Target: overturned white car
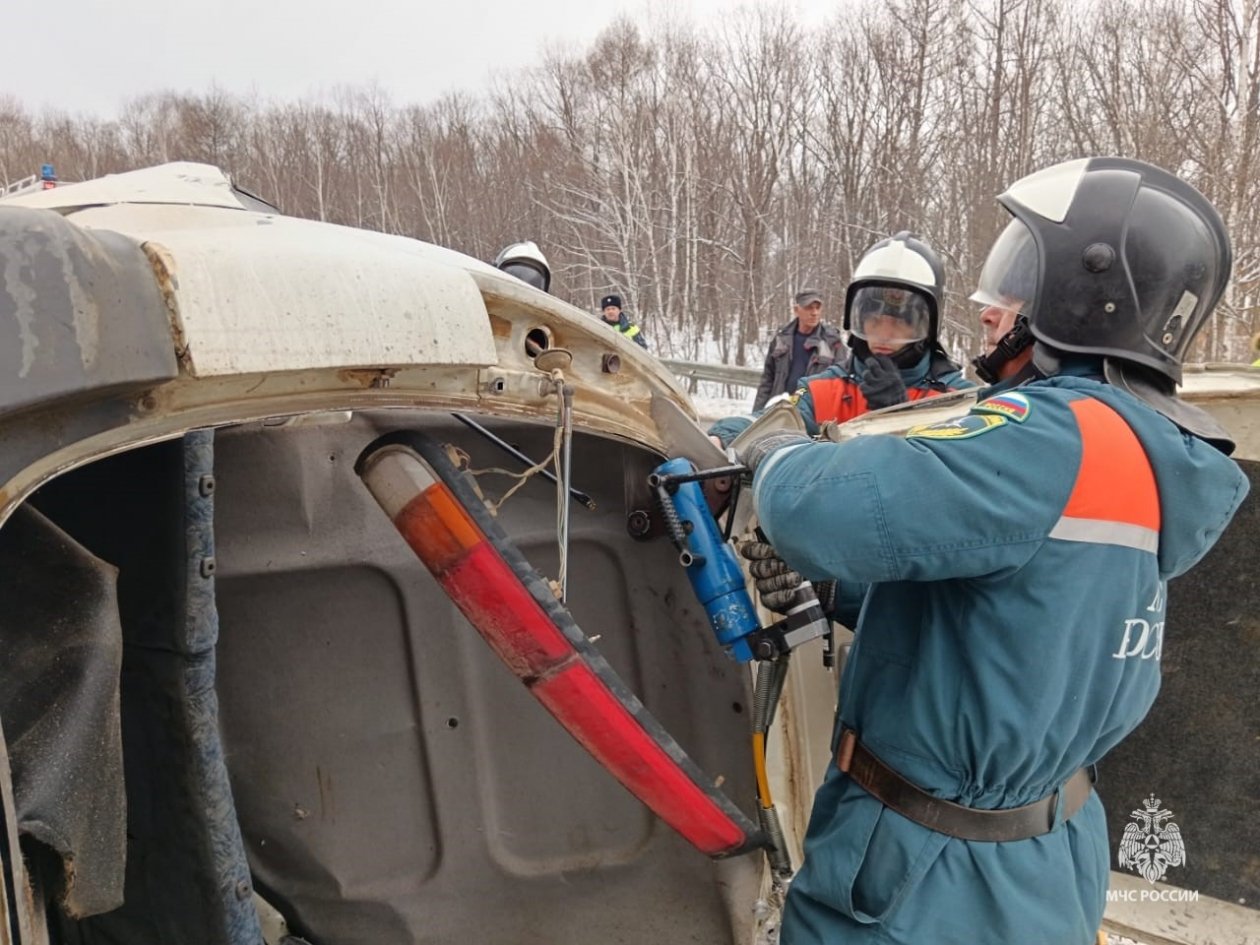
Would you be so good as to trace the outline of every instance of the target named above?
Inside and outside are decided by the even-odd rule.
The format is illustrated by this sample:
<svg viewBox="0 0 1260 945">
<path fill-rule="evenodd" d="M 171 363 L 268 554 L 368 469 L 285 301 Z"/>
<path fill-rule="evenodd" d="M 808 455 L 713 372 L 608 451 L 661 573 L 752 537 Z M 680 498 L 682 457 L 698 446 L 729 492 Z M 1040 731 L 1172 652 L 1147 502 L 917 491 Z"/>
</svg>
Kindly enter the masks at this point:
<svg viewBox="0 0 1260 945">
<path fill-rule="evenodd" d="M 724 654 L 669 538 L 678 536 L 650 483 L 666 456 L 719 464 L 678 381 L 659 362 L 578 310 L 473 259 L 416 241 L 285 217 L 204 166 L 177 163 L 0 202 L 0 642 L 2 943 L 314 943 L 751 941 L 772 937 L 784 859 L 797 861 L 813 788 L 826 766 L 835 687 L 818 639 L 800 647 L 777 714 L 755 695 L 748 667 Z M 1175 942 L 1240 941 L 1260 892 L 1254 582 L 1249 550 L 1257 522 L 1253 499 L 1214 554 L 1172 593 L 1165 696 L 1098 785 L 1117 824 L 1154 789 L 1182 823 L 1188 866 L 1165 877 L 1197 899 L 1115 897 L 1115 929 Z M 1249 475 L 1260 457 L 1260 379 L 1245 371 L 1197 373 L 1189 390 L 1234 431 Z M 855 435 L 906 421 L 874 414 L 849 426 Z M 1117 873 L 1116 890 L 1160 888 Z"/>
</svg>

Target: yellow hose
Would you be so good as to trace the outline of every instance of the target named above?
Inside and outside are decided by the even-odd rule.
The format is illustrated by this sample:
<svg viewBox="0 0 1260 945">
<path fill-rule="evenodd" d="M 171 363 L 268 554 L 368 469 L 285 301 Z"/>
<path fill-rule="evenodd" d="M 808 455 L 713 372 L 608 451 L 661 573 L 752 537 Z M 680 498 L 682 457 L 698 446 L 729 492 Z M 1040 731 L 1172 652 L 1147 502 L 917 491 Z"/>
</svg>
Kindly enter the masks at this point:
<svg viewBox="0 0 1260 945">
<path fill-rule="evenodd" d="M 752 744 L 754 764 L 759 802 L 764 810 L 773 806 L 766 768 L 766 746 L 764 733 L 755 733 L 752 737 Z"/>
</svg>

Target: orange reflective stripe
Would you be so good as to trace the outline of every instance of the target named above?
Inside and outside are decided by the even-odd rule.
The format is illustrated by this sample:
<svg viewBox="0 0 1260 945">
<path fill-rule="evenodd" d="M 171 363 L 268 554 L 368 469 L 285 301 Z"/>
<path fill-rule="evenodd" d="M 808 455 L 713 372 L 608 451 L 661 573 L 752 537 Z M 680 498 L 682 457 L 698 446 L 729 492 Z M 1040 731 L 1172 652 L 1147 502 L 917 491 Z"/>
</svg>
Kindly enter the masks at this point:
<svg viewBox="0 0 1260 945">
<path fill-rule="evenodd" d="M 815 421 L 819 424 L 829 421 L 844 422 L 859 415 L 867 410 L 867 403 L 858 386 L 845 377 L 827 377 L 810 381 L 808 386 L 813 403 Z"/>
<path fill-rule="evenodd" d="M 1094 398 L 1082 398 L 1069 404 L 1077 420 L 1082 442 L 1082 458 L 1075 485 L 1063 513 L 1064 517 L 1121 523 L 1158 531 L 1161 524 L 1159 497 L 1153 472 L 1142 445 L 1126 422 L 1115 410 Z"/>
</svg>

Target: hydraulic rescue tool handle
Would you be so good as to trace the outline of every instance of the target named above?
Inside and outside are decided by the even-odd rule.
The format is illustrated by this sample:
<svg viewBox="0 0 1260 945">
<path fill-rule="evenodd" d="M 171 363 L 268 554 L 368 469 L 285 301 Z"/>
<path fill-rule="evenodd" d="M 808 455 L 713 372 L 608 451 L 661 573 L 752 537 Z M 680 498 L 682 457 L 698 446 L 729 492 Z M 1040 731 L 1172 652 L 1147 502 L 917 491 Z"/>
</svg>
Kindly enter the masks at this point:
<svg viewBox="0 0 1260 945">
<path fill-rule="evenodd" d="M 784 620 L 771 629 L 779 631 L 774 642 L 779 652 L 787 652 L 808 641 L 818 637 L 823 639 L 823 663 L 828 669 L 834 665 L 833 634 L 831 622 L 823 608 L 814 585 L 806 580 L 802 580 L 784 615 Z M 766 544 L 771 544 L 759 526 L 755 531 L 759 540 Z"/>
<path fill-rule="evenodd" d="M 677 458 L 660 465 L 649 478 L 649 485 L 655 490 L 670 537 L 679 551 L 679 559 L 720 643 L 735 660 L 745 663 L 754 659 L 772 659 L 809 640 L 830 635 L 830 624 L 810 583 L 801 583 L 783 620 L 763 630 L 733 547 L 725 541 L 709 508 L 699 480 L 732 474 L 731 466 L 700 472 L 685 458 Z"/>
<path fill-rule="evenodd" d="M 807 581 L 803 581 L 793 598 L 790 608 L 784 616 L 784 620 L 775 626 L 780 630 L 781 640 L 776 643 L 785 653 L 806 642 L 821 636 L 826 641 L 830 639 L 831 630 L 830 623 L 822 608 L 813 585 Z M 824 655 L 824 664 L 830 666 L 830 646 L 825 644 Z"/>
<path fill-rule="evenodd" d="M 763 630 L 734 550 L 721 533 L 706 501 L 700 480 L 745 473 L 740 467 L 723 467 L 698 472 L 687 459 L 677 458 L 658 467 L 649 478 L 649 486 L 655 490 L 668 532 L 679 552 L 679 559 L 720 643 L 738 662 L 761 660 L 756 674 L 752 746 L 758 798 L 758 819 L 767 843 L 767 856 L 777 889 L 792 875 L 791 859 L 771 793 L 766 761 L 766 745 L 788 667 L 791 648 L 809 639 L 830 633 L 830 627 L 811 585 L 806 582 L 798 588 L 785 619 Z"/>
<path fill-rule="evenodd" d="M 700 482 L 684 478 L 696 473 L 688 459 L 677 458 L 657 467 L 648 482 L 655 489 L 670 536 L 679 551 L 679 559 L 721 645 L 739 662 L 747 662 L 755 658 L 748 639 L 760 630 L 760 623 L 734 550 L 723 538 L 705 499 Z"/>
</svg>

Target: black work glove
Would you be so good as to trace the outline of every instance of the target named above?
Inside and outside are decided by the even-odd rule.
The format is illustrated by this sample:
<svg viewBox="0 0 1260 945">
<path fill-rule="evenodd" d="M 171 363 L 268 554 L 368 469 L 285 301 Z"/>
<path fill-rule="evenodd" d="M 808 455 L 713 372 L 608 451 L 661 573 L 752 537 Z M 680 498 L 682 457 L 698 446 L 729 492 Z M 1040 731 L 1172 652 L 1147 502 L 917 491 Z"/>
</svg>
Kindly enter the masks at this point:
<svg viewBox="0 0 1260 945">
<path fill-rule="evenodd" d="M 806 443 L 811 442 L 810 438 L 800 433 L 779 431 L 770 433 L 753 441 L 742 448 L 736 457 L 739 462 L 748 467 L 750 473 L 755 473 L 757 468 L 768 455 L 778 449 L 796 443 Z"/>
<path fill-rule="evenodd" d="M 859 387 L 870 409 L 875 410 L 905 402 L 907 393 L 905 384 L 896 365 L 888 355 L 872 354 L 864 363 L 864 372 Z"/>
<path fill-rule="evenodd" d="M 803 581 L 801 575 L 789 567 L 778 555 L 770 544 L 759 541 L 749 541 L 739 547 L 740 554 L 749 561 L 749 569 L 762 602 L 767 609 L 779 613 L 786 613 Z"/>
</svg>

